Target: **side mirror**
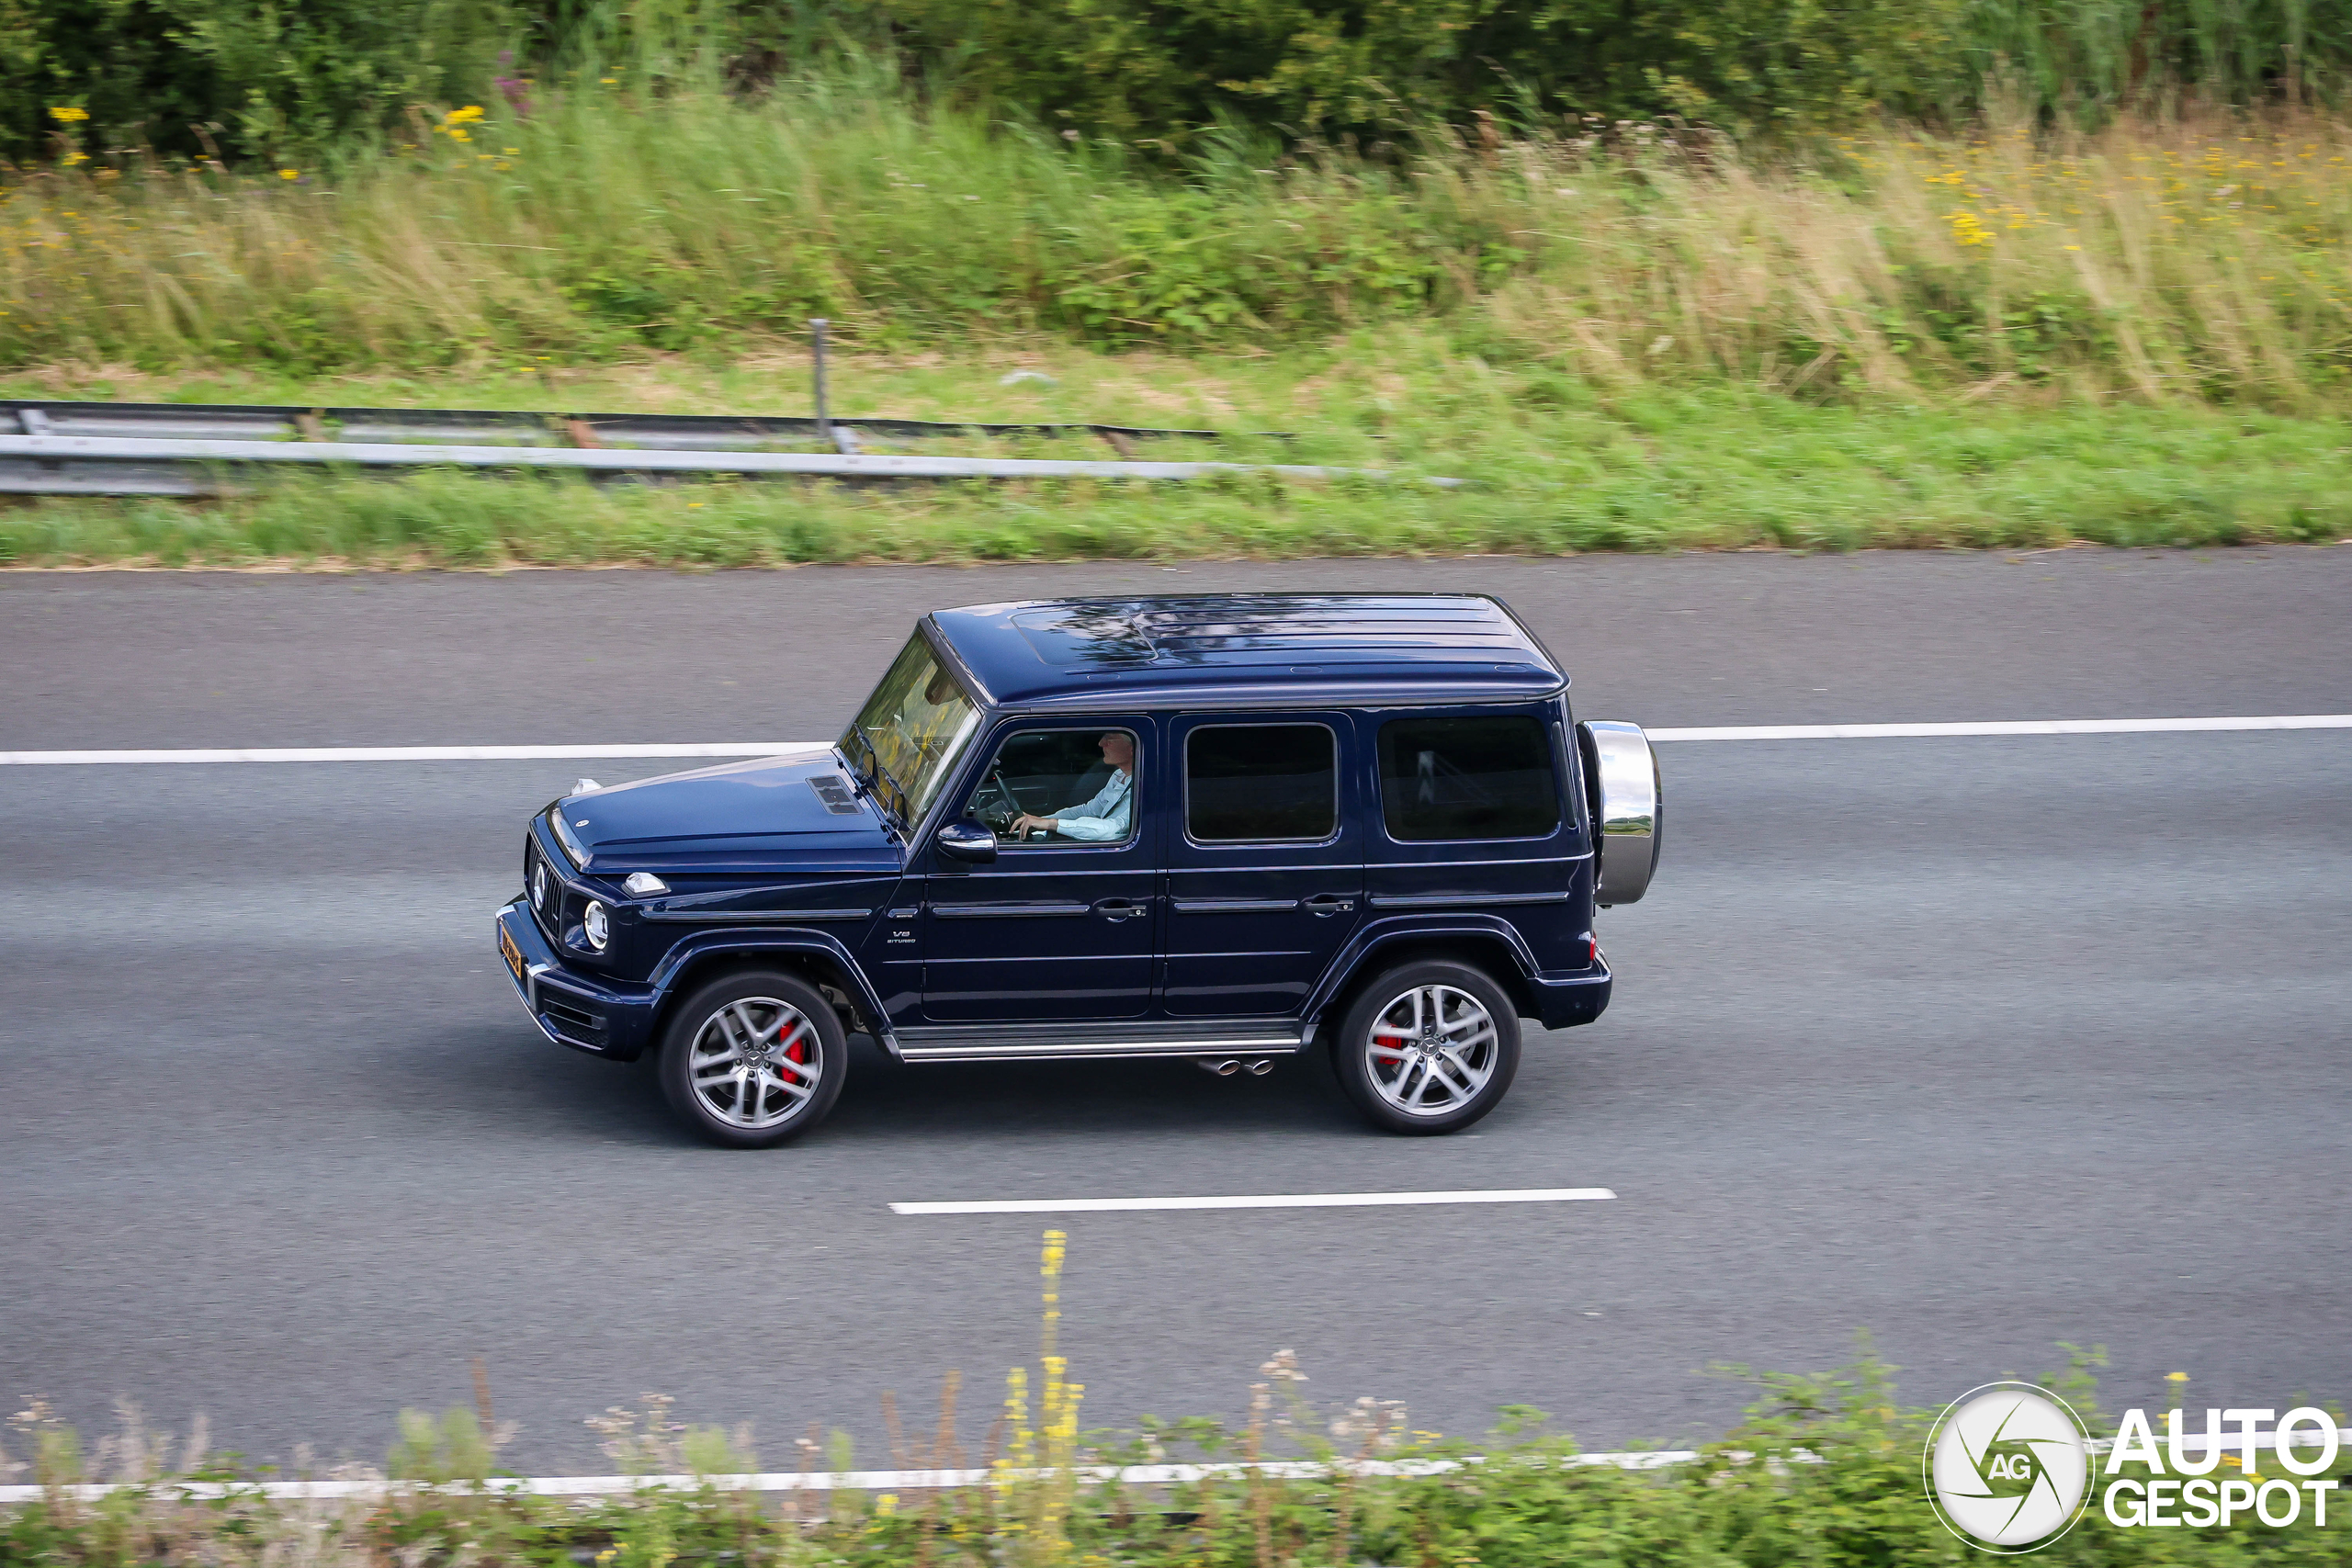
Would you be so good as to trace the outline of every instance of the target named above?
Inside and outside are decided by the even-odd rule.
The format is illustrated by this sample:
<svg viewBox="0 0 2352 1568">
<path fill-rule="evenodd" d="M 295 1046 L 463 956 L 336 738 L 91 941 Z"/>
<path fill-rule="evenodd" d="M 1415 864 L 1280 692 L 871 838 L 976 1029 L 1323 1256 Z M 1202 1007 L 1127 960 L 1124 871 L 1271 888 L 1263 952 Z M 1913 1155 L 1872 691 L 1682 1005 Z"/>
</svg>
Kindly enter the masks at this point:
<svg viewBox="0 0 2352 1568">
<path fill-rule="evenodd" d="M 967 818 L 945 824 L 937 832 L 934 841 L 938 852 L 944 859 L 972 864 L 990 864 L 997 859 L 998 846 L 995 834 L 979 821 Z"/>
<path fill-rule="evenodd" d="M 1632 903 L 1643 897 L 1657 867 L 1662 829 L 1662 780 L 1653 749 L 1640 727 L 1622 722 L 1590 721 L 1576 726 L 1595 834 L 1596 902 L 1604 907 Z"/>
</svg>

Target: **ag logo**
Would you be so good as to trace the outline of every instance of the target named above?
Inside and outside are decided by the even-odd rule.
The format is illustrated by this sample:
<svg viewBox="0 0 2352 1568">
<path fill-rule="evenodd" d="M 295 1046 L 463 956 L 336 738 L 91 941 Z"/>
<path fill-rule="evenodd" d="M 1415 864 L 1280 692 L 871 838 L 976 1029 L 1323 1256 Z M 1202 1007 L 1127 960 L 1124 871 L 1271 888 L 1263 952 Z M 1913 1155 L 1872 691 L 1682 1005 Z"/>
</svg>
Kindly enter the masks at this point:
<svg viewBox="0 0 2352 1568">
<path fill-rule="evenodd" d="M 2005 1382 L 1984 1385 L 1963 1395 L 1945 1410 L 1929 1434 L 1923 1461 L 1928 1492 L 1941 1521 L 1966 1543 L 1989 1552 L 2011 1554 L 2039 1550 L 2064 1533 L 2083 1513 L 2090 1476 L 2084 1428 L 2068 1405 L 2034 1385 Z"/>
</svg>

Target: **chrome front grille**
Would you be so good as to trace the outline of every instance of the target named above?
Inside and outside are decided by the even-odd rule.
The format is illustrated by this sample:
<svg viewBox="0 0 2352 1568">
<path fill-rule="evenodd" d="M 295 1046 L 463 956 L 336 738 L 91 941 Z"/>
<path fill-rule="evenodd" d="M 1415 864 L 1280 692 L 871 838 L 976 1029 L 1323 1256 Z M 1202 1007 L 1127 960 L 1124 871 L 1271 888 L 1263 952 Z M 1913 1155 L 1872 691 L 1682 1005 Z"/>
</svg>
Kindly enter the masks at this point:
<svg viewBox="0 0 2352 1568">
<path fill-rule="evenodd" d="M 560 940 L 565 887 L 563 880 L 542 852 L 535 836 L 526 834 L 525 863 L 525 896 L 537 923 L 551 942 Z"/>
</svg>

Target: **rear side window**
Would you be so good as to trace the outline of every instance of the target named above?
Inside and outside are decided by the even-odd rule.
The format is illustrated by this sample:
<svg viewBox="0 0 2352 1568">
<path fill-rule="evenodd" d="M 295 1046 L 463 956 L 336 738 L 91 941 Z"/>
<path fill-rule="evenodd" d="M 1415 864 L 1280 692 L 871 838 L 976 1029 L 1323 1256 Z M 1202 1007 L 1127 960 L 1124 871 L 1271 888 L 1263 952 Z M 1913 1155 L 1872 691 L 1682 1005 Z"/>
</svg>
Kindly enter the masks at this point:
<svg viewBox="0 0 2352 1568">
<path fill-rule="evenodd" d="M 1187 738 L 1185 752 L 1185 804 L 1187 833 L 1195 841 L 1321 840 L 1338 829 L 1336 739 L 1332 729 L 1318 724 L 1295 725 L 1223 725 L 1196 728 Z"/>
<path fill-rule="evenodd" d="M 1378 737 L 1384 816 L 1389 836 L 1402 841 L 1518 839 L 1546 836 L 1560 823 L 1560 806 L 1552 750 L 1544 727 L 1531 716 L 1499 716 L 1486 717 L 1396 719 L 1385 724 Z"/>
</svg>

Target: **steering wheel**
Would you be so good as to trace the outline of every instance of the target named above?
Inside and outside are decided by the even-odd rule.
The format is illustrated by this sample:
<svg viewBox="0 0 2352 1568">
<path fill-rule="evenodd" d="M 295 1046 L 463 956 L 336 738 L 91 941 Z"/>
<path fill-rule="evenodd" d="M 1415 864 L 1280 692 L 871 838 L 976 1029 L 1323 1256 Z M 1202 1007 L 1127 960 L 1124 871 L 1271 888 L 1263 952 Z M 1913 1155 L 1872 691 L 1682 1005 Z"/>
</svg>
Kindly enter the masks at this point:
<svg viewBox="0 0 2352 1568">
<path fill-rule="evenodd" d="M 1022 814 L 1022 807 L 1005 782 L 1001 768 L 992 769 L 973 801 L 973 812 L 1000 834 L 1005 832 L 1013 819 Z M 998 798 L 995 805 L 985 805 L 992 793 Z"/>
</svg>

